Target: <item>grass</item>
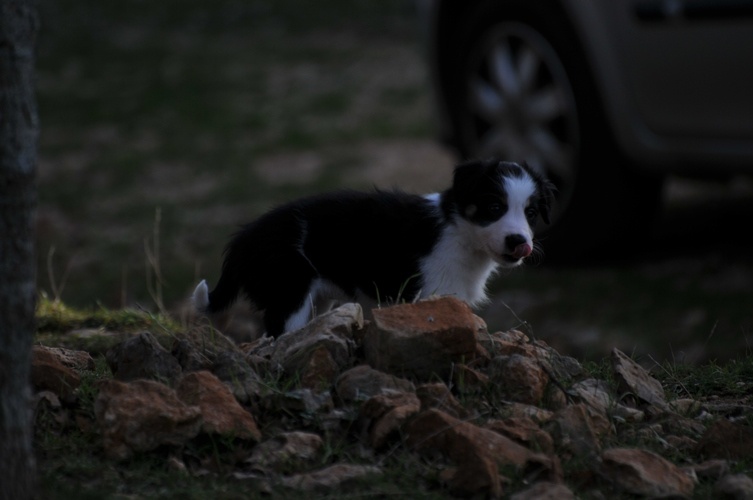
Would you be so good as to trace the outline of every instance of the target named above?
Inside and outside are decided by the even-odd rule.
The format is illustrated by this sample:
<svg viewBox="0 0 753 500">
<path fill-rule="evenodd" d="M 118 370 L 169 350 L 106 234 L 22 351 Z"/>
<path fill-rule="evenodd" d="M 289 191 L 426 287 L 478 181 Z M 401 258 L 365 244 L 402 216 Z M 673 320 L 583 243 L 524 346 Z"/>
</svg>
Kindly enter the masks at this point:
<svg viewBox="0 0 753 500">
<path fill-rule="evenodd" d="M 710 362 L 697 366 L 682 364 L 665 363 L 660 370 L 656 370 L 655 376 L 668 388 L 670 392 L 678 397 L 711 398 L 726 400 L 734 400 L 750 396 L 753 391 L 753 356 L 746 356 L 721 364 L 717 362 Z"/>
<path fill-rule="evenodd" d="M 108 309 L 101 306 L 89 309 L 81 309 L 69 306 L 59 301 L 51 300 L 43 294 L 37 301 L 37 330 L 36 341 L 43 345 L 51 345 L 88 351 L 93 355 L 103 354 L 108 348 L 139 332 L 150 331 L 164 344 L 170 345 L 170 341 L 181 328 L 174 318 L 143 310 L 129 309 Z"/>
</svg>

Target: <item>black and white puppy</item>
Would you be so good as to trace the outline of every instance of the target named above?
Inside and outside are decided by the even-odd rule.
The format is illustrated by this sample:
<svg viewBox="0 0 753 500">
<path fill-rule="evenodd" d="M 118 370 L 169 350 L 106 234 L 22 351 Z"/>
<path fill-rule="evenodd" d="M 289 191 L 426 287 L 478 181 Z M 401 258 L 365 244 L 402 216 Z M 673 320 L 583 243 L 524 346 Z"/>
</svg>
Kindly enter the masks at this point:
<svg viewBox="0 0 753 500">
<path fill-rule="evenodd" d="M 203 313 L 219 312 L 230 306 L 242 293 L 263 312 L 267 334 L 274 336 L 303 327 L 315 314 L 328 310 L 335 302 L 356 301 L 369 305 L 415 299 L 432 295 L 452 295 L 474 306 L 486 301 L 486 284 L 497 268 L 519 266 L 533 251 L 533 227 L 539 216 L 548 224 L 553 186 L 526 165 L 488 160 L 467 162 L 455 168 L 452 187 L 443 192 L 424 196 L 397 192 L 379 191 L 368 193 L 346 191 L 301 199 L 275 209 L 242 228 L 227 245 L 219 283 L 210 293 L 205 280 L 198 284 L 193 296 L 195 307 Z"/>
</svg>

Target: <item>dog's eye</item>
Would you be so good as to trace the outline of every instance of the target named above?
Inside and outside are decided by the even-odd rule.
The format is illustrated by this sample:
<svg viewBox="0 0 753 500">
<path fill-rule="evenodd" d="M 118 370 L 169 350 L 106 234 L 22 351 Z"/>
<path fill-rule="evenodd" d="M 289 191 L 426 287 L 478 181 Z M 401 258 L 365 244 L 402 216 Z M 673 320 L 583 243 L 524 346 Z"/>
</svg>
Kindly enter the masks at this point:
<svg viewBox="0 0 753 500">
<path fill-rule="evenodd" d="M 538 215 L 538 210 L 534 207 L 527 207 L 525 211 L 526 219 L 531 220 L 535 219 Z"/>
<path fill-rule="evenodd" d="M 490 215 L 494 216 L 499 215 L 504 211 L 506 207 L 502 204 L 498 202 L 492 202 L 487 205 L 487 209 Z"/>
</svg>

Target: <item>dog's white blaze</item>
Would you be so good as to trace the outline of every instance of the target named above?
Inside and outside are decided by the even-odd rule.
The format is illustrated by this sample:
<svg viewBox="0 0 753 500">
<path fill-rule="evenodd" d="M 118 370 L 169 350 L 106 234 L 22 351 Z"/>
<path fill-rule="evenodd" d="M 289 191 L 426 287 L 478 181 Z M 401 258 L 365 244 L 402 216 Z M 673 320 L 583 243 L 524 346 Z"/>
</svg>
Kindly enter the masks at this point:
<svg viewBox="0 0 753 500">
<path fill-rule="evenodd" d="M 524 235 L 530 241 L 533 236 L 533 228 L 531 228 L 525 214 L 525 210 L 529 205 L 531 198 L 536 193 L 536 185 L 530 177 L 526 176 L 522 178 L 504 178 L 504 184 L 507 195 L 508 203 L 508 212 L 503 219 L 507 217 L 510 230 L 510 232 Z"/>
<path fill-rule="evenodd" d="M 532 179 L 527 176 L 521 178 L 512 178 L 506 177 L 502 179 L 507 197 L 508 210 L 499 220 L 488 226 L 478 228 L 476 237 L 494 259 L 501 259 L 504 254 L 512 252 L 514 248 L 507 248 L 505 239 L 511 235 L 521 235 L 525 237 L 527 243 L 531 246 L 533 245 L 533 230 L 530 226 L 526 217 L 525 211 L 529 204 L 531 198 L 535 193 L 536 187 Z M 502 264 L 508 266 L 514 266 L 519 264 L 523 261 L 512 263 L 498 260 Z"/>
</svg>

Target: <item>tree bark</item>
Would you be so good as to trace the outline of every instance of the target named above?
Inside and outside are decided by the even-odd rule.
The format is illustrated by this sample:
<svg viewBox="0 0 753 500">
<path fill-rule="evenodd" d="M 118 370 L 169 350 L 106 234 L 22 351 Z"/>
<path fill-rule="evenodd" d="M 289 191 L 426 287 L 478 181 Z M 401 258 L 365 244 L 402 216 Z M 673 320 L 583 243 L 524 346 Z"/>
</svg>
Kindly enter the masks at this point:
<svg viewBox="0 0 753 500">
<path fill-rule="evenodd" d="M 30 371 L 31 348 L 35 325 L 34 320 L 36 292 L 34 241 L 38 123 L 34 86 L 35 43 L 38 25 L 36 0 L 0 0 L 0 499 L 30 499 L 35 493 L 36 474 L 32 443 Z"/>
</svg>

